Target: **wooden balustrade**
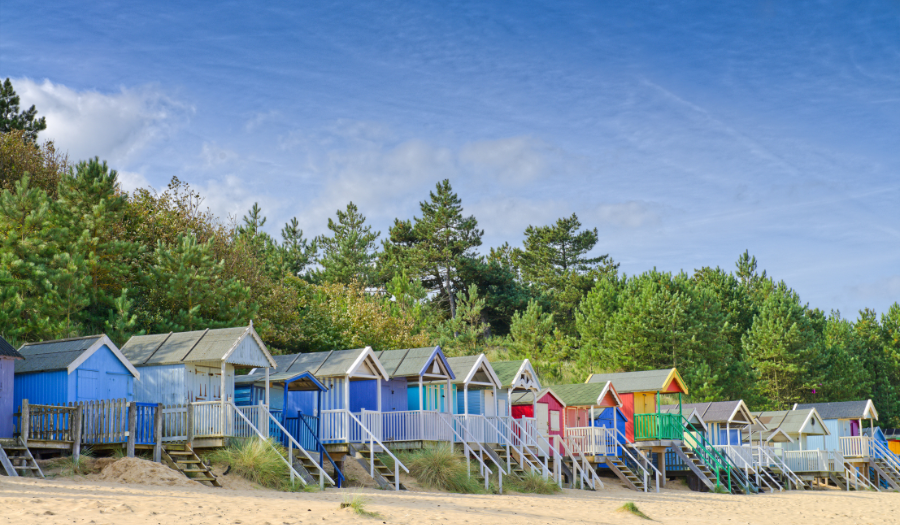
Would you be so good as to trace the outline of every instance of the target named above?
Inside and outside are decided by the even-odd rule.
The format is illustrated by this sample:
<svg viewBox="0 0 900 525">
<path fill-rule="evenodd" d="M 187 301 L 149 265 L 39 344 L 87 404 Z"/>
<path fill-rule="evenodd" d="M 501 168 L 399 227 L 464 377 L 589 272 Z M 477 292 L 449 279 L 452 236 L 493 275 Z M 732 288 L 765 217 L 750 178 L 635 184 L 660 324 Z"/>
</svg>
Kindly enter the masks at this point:
<svg viewBox="0 0 900 525">
<path fill-rule="evenodd" d="M 870 446 L 870 438 L 863 436 L 855 436 L 851 437 L 840 437 L 839 439 L 841 452 L 844 457 L 850 457 L 859 458 L 868 457 L 871 455 Z"/>
</svg>

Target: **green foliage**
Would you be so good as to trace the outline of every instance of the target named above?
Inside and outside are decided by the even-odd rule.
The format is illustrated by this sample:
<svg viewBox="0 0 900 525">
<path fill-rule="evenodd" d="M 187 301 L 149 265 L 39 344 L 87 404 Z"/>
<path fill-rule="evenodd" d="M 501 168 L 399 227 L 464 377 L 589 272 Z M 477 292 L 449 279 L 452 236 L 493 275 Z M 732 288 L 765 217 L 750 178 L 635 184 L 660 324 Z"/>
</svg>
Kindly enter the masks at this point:
<svg viewBox="0 0 900 525">
<path fill-rule="evenodd" d="M 478 348 L 485 338 L 489 326 L 483 321 L 482 314 L 486 300 L 480 296 L 477 285 L 471 285 L 467 294 L 457 293 L 457 305 L 456 316 L 446 320 L 437 327 L 435 338 L 447 355 L 470 355 L 478 353 Z"/>
<path fill-rule="evenodd" d="M 46 129 L 46 117 L 37 118 L 37 110 L 33 104 L 28 110 L 19 111 L 20 98 L 16 93 L 9 78 L 7 77 L 0 88 L 0 133 L 7 133 L 14 130 L 23 131 L 22 137 L 32 143 L 36 142 L 39 132 Z"/>
<path fill-rule="evenodd" d="M 343 503 L 341 504 L 341 508 L 349 508 L 356 514 L 364 517 L 377 518 L 382 517 L 378 513 L 365 510 L 365 506 L 369 503 L 369 499 L 360 494 L 352 493 L 345 493 L 343 497 Z"/>
<path fill-rule="evenodd" d="M 248 439 L 236 439 L 229 442 L 227 447 L 216 450 L 208 456 L 212 462 L 231 467 L 232 472 L 248 480 L 265 487 L 277 490 L 293 492 L 302 490 L 302 485 L 296 482 L 292 484 L 290 478 L 290 470 L 282 457 L 287 457 L 287 451 L 276 442 L 253 438 Z"/>
<path fill-rule="evenodd" d="M 546 495 L 555 494 L 561 491 L 560 487 L 551 479 L 545 479 L 539 473 L 533 472 L 524 474 L 521 478 L 514 476 L 510 476 L 504 477 L 504 490 L 514 491 L 520 493 L 539 494 Z"/>
<path fill-rule="evenodd" d="M 421 216 L 409 221 L 396 220 L 388 239 L 384 242 L 379 264 L 384 272 L 392 272 L 403 269 L 420 280 L 425 288 L 436 293 L 438 304 L 448 307 L 450 318 L 456 317 L 456 293 L 464 288 L 459 278 L 460 266 L 474 255 L 474 249 L 481 244 L 482 230 L 477 229 L 477 221 L 474 216 L 463 217 L 461 200 L 452 190 L 449 180 L 445 180 L 436 185 L 436 191 L 430 192 L 430 200 L 420 202 Z"/>
<path fill-rule="evenodd" d="M 0 133 L 0 191 L 7 189 L 12 191 L 16 183 L 27 173 L 30 177 L 32 187 L 40 189 L 47 193 L 50 198 L 55 198 L 57 189 L 60 179 L 69 173 L 70 166 L 66 155 L 57 153 L 53 142 L 48 141 L 37 146 L 27 140 L 25 131 L 15 130 L 10 132 Z"/>
<path fill-rule="evenodd" d="M 353 282 L 368 286 L 374 285 L 375 279 L 376 241 L 381 232 L 372 232 L 371 226 L 365 225 L 365 218 L 354 203 L 350 201 L 345 211 L 337 210 L 337 221 L 329 218 L 328 229 L 332 232 L 332 236 L 321 235 L 315 239 L 322 252 L 319 262 L 323 269 L 315 275 L 320 280 L 345 284 Z"/>
<path fill-rule="evenodd" d="M 627 502 L 619 509 L 624 512 L 628 512 L 640 518 L 647 520 L 653 520 L 651 518 L 638 509 L 638 507 L 632 502 Z"/>
<path fill-rule="evenodd" d="M 449 444 L 444 443 L 436 446 L 402 454 L 397 458 L 409 468 L 409 474 L 425 487 L 449 492 L 469 494 L 477 494 L 484 493 L 484 489 L 475 478 L 469 475 L 464 457 Z"/>
</svg>

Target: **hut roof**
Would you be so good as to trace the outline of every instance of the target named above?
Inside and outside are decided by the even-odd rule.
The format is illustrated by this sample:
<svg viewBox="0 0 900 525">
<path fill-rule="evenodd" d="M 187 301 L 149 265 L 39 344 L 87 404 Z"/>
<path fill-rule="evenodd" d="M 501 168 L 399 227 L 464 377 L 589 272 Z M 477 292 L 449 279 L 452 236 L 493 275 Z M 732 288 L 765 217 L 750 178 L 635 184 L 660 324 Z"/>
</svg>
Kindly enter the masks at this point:
<svg viewBox="0 0 900 525">
<path fill-rule="evenodd" d="M 490 386 L 495 386 L 501 388 L 502 384 L 494 369 L 484 353 L 472 356 L 463 356 L 447 358 L 447 361 L 450 367 L 454 372 L 455 378 L 452 382 L 456 384 L 475 384 L 476 387 L 487 388 Z"/>
<path fill-rule="evenodd" d="M 863 400 L 839 402 L 799 404 L 794 404 L 794 409 L 804 409 L 815 408 L 821 417 L 826 420 L 839 419 L 878 419 L 878 414 L 871 399 L 867 400 Z"/>
<path fill-rule="evenodd" d="M 306 388 L 289 388 L 289 390 L 319 390 L 323 391 L 328 390 L 314 375 L 308 372 L 295 373 L 287 372 L 278 372 L 280 373 L 270 374 L 269 379 L 270 384 L 288 384 L 292 385 L 296 382 L 302 382 Z M 265 383 L 265 375 L 258 373 L 250 375 L 241 375 L 235 376 L 235 384 L 238 385 Z"/>
<path fill-rule="evenodd" d="M 603 407 L 616 406 L 622 406 L 616 389 L 610 381 L 606 383 L 584 383 L 565 385 L 555 385 L 553 389 L 558 398 L 568 407 L 583 406 L 599 406 Z"/>
<path fill-rule="evenodd" d="M 174 333 L 133 336 L 122 348 L 122 352 L 135 366 L 162 365 L 188 363 L 226 361 L 233 364 L 249 366 L 260 366 L 265 363 L 272 367 L 276 367 L 276 362 L 251 324 L 246 327 L 223 328 Z M 238 355 L 234 353 L 240 343 L 247 337 L 253 338 L 263 355 L 262 361 L 258 355 L 252 356 Z"/>
<path fill-rule="evenodd" d="M 547 387 L 538 392 L 529 391 L 520 393 L 513 394 L 511 401 L 511 405 L 533 405 L 535 398 L 539 400 L 549 394 L 555 398 L 561 405 L 565 407 L 565 403 L 561 397 L 549 387 Z"/>
<path fill-rule="evenodd" d="M 279 372 L 294 373 L 310 372 L 318 378 L 333 377 L 357 377 L 363 379 L 373 379 L 379 376 L 385 379 L 389 379 L 388 374 L 375 354 L 369 346 L 365 348 L 323 352 L 314 352 L 276 356 Z M 251 375 L 262 374 L 261 370 L 251 370 Z"/>
<path fill-rule="evenodd" d="M 681 392 L 687 394 L 688 390 L 676 368 L 667 369 L 601 374 L 591 374 L 586 383 L 605 383 L 611 380 L 619 393 L 650 392 L 673 393 Z"/>
<path fill-rule="evenodd" d="M 503 361 L 490 363 L 499 380 L 502 388 L 507 388 L 537 390 L 541 390 L 541 386 L 536 373 L 527 358 L 523 360 Z"/>
<path fill-rule="evenodd" d="M 8 357 L 18 359 L 24 359 L 24 357 L 7 341 L 0 335 L 0 357 Z"/>
<path fill-rule="evenodd" d="M 685 413 L 691 410 L 696 410 L 705 423 L 730 423 L 738 425 L 751 425 L 754 419 L 746 405 L 741 399 L 734 401 L 727 401 L 683 404 L 682 409 Z M 678 411 L 678 405 L 665 405 L 661 407 L 661 411 L 674 413 Z"/>
<path fill-rule="evenodd" d="M 455 376 L 440 347 L 431 347 L 380 351 L 375 354 L 391 378 L 404 377 L 417 377 L 421 375 L 429 375 L 431 379 L 437 379 L 432 376 L 439 376 L 445 378 L 455 379 Z"/>
<path fill-rule="evenodd" d="M 792 410 L 753 412 L 752 415 L 771 432 L 777 429 L 782 431 L 791 436 L 798 435 L 802 432 L 808 435 L 831 435 L 817 411 L 813 408 Z M 767 435 L 764 431 L 763 436 Z"/>
<path fill-rule="evenodd" d="M 70 374 L 105 344 L 134 377 L 139 377 L 139 373 L 125 357 L 119 349 L 105 334 L 84 337 L 64 339 L 24 344 L 18 351 L 25 359 L 15 361 L 15 373 L 26 373 L 65 370 Z"/>
</svg>

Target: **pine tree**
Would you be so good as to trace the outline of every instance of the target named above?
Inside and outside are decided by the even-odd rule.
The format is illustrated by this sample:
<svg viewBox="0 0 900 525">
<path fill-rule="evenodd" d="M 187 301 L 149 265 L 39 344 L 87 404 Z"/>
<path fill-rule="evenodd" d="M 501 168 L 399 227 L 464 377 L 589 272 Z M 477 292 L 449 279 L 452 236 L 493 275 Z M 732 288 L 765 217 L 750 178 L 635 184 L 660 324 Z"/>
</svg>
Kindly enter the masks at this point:
<svg viewBox="0 0 900 525">
<path fill-rule="evenodd" d="M 439 345 L 450 355 L 474 355 L 487 334 L 488 325 L 482 320 L 482 313 L 485 303 L 484 298 L 480 297 L 477 285 L 472 285 L 466 294 L 459 292 L 456 299 L 457 308 L 455 317 L 446 320 L 437 327 L 436 336 Z"/>
<path fill-rule="evenodd" d="M 453 191 L 449 181 L 445 179 L 436 185 L 436 191 L 431 192 L 429 201 L 420 202 L 421 218 L 416 217 L 412 222 L 396 220 L 390 232 L 390 238 L 385 242 L 381 265 L 383 269 L 393 268 L 403 269 L 420 279 L 426 289 L 436 292 L 438 302 L 448 307 L 451 319 L 456 317 L 456 295 L 463 287 L 459 279 L 459 269 L 464 259 L 473 257 L 475 248 L 481 245 L 483 230 L 478 230 L 475 216 L 463 217 L 461 201 Z"/>
<path fill-rule="evenodd" d="M 316 238 L 316 244 L 323 251 L 318 263 L 322 266 L 322 271 L 317 273 L 317 278 L 324 281 L 346 284 L 356 282 L 364 286 L 372 286 L 375 281 L 376 241 L 381 232 L 373 232 L 371 227 L 365 224 L 366 218 L 359 211 L 354 203 L 350 201 L 345 211 L 337 210 L 337 222 L 329 217 L 328 228 L 332 233 L 330 236 L 322 235 Z"/>
<path fill-rule="evenodd" d="M 28 141 L 33 143 L 37 141 L 39 132 L 46 129 L 46 117 L 36 118 L 37 110 L 33 104 L 30 108 L 20 112 L 20 98 L 16 93 L 9 78 L 6 79 L 0 87 L 0 133 L 6 133 L 16 129 L 24 132 L 24 138 Z"/>
<path fill-rule="evenodd" d="M 199 243 L 193 235 L 184 235 L 179 237 L 174 245 L 169 246 L 159 243 L 155 252 L 155 264 L 152 269 L 153 288 L 152 299 L 157 309 L 154 322 L 154 329 L 161 332 L 174 331 L 184 331 L 235 326 L 247 324 L 255 313 L 257 308 L 249 296 L 249 291 L 240 281 L 224 277 L 223 263 L 214 259 L 212 252 L 212 242 Z"/>
<path fill-rule="evenodd" d="M 299 222 L 295 216 L 281 231 L 283 241 L 280 250 L 283 263 L 284 271 L 290 275 L 297 276 L 304 272 L 307 267 L 315 261 L 318 248 L 315 241 L 310 242 L 305 239 L 303 235 L 303 230 L 299 228 Z"/>
</svg>

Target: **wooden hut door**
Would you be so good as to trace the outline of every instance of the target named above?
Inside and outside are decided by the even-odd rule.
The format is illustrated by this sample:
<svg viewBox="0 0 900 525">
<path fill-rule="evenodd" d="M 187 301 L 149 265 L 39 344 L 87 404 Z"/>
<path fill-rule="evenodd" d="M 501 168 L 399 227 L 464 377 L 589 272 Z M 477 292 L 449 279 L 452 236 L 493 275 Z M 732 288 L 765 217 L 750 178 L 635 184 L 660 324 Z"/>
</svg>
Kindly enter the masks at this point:
<svg viewBox="0 0 900 525">
<path fill-rule="evenodd" d="M 536 413 L 537 425 L 540 432 L 544 435 L 549 435 L 549 405 L 542 403 L 537 403 L 536 408 L 537 409 Z"/>
</svg>

